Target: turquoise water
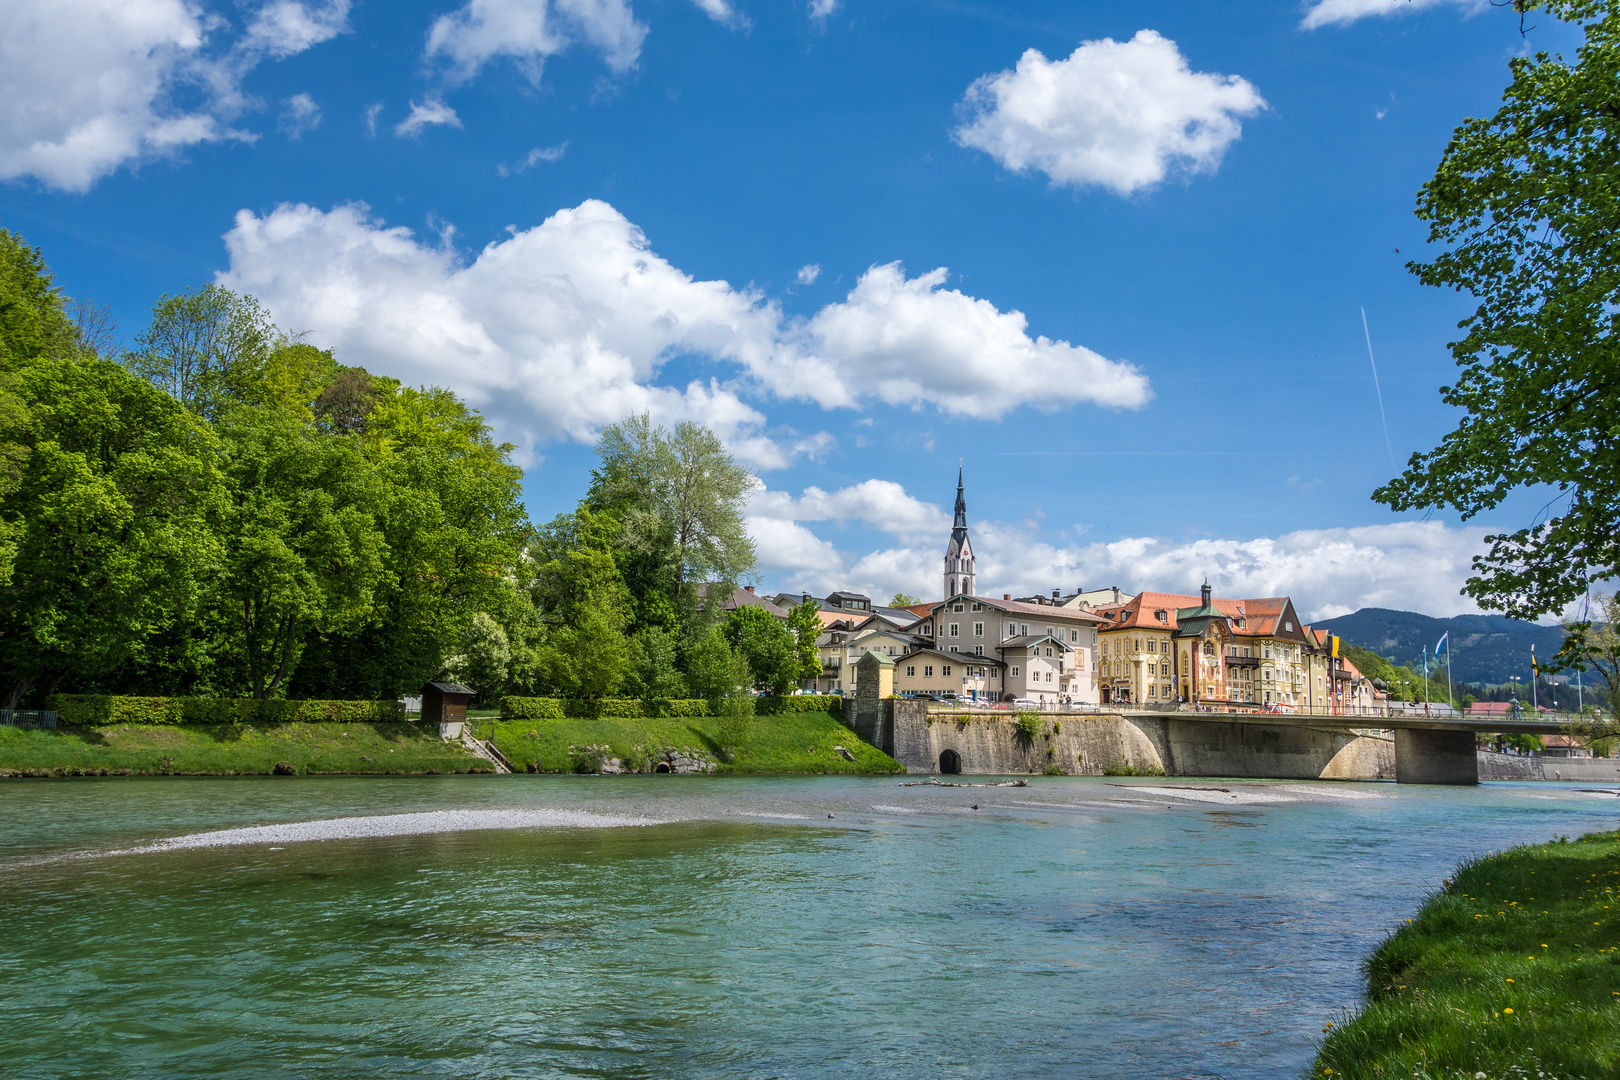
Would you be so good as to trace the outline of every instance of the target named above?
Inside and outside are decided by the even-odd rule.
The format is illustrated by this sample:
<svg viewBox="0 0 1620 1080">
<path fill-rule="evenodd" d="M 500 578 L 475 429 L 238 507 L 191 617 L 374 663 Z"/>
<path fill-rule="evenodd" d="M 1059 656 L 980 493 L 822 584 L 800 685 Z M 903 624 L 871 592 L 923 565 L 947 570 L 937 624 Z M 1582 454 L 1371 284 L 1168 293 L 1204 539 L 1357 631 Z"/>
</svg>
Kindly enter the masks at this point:
<svg viewBox="0 0 1620 1080">
<path fill-rule="evenodd" d="M 902 787 L 897 779 L 506 778 L 16 781 L 0 786 L 0 900 L 7 915 L 0 947 L 0 1073 L 9 1078 L 124 1077 L 1298 1077 L 1324 1022 L 1359 1002 L 1358 962 L 1460 858 L 1520 842 L 1616 827 L 1620 798 L 1541 783 L 1458 790 L 1359 785 L 1035 778 L 1026 788 Z M 276 823 L 294 828 L 207 838 L 199 833 Z"/>
</svg>

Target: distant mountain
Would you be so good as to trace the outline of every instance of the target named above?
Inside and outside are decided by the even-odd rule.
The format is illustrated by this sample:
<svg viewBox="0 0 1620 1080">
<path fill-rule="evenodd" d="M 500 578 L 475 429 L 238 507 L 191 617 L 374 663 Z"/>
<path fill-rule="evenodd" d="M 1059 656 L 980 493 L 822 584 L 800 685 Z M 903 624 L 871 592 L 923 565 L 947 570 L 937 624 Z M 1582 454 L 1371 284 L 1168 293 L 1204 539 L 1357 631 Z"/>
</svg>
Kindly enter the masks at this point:
<svg viewBox="0 0 1620 1080">
<path fill-rule="evenodd" d="M 1420 671 L 1423 649 L 1432 649 L 1443 633 L 1449 633 L 1455 682 L 1497 685 L 1516 678 L 1527 682 L 1530 672 L 1530 651 L 1533 643 L 1538 658 L 1551 658 L 1562 645 L 1563 629 L 1515 620 L 1497 615 L 1464 615 L 1442 620 L 1417 613 L 1378 608 L 1367 608 L 1345 616 L 1313 624 L 1335 634 L 1348 642 Z"/>
</svg>

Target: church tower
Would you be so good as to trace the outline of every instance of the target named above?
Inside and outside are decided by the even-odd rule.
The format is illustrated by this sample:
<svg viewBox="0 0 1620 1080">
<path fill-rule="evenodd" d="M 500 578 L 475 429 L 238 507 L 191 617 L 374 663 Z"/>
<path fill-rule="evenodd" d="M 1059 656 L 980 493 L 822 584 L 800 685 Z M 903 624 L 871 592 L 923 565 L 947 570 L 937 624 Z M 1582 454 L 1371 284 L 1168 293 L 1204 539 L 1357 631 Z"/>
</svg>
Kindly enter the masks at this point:
<svg viewBox="0 0 1620 1080">
<path fill-rule="evenodd" d="M 944 599 L 948 600 L 957 595 L 975 595 L 975 580 L 974 557 L 968 533 L 962 476 L 960 468 L 952 532 L 944 559 Z"/>
</svg>

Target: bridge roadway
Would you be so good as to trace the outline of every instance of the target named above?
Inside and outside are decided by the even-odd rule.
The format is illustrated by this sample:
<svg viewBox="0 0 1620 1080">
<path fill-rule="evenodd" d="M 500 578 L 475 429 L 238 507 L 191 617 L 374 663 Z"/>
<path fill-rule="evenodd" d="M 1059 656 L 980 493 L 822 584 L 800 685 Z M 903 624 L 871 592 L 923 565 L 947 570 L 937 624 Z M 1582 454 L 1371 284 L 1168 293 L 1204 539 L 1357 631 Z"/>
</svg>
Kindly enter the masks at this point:
<svg viewBox="0 0 1620 1080">
<path fill-rule="evenodd" d="M 1440 784 L 1477 784 L 1479 777 L 1475 734 L 1564 734 L 1572 718 L 1548 720 L 1497 718 L 1452 717 L 1407 713 L 1266 712 L 1186 708 L 1158 710 L 1149 706 L 1072 706 L 1039 708 L 1042 715 L 1139 717 L 1187 723 L 1244 725 L 1272 729 L 1307 729 L 1349 731 L 1394 731 L 1397 782 Z M 1005 716 L 1019 710 L 981 705 L 941 706 L 929 703 L 929 716 L 972 715 Z"/>
</svg>

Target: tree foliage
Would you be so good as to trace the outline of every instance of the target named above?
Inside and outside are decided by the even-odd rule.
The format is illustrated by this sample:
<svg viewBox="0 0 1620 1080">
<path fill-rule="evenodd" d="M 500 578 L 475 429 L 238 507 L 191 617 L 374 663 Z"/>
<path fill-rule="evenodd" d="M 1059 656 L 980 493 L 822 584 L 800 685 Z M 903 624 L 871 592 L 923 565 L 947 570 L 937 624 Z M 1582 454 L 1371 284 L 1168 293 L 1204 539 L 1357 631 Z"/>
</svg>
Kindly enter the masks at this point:
<svg viewBox="0 0 1620 1080">
<path fill-rule="evenodd" d="M 1620 688 L 1620 593 L 1599 596 L 1595 617 L 1576 621 L 1566 620 L 1564 624 L 1566 636 L 1563 648 L 1555 660 L 1563 668 L 1579 668 L 1600 678 L 1607 692 L 1606 696 L 1612 713 L 1620 699 L 1615 695 Z"/>
<path fill-rule="evenodd" d="M 1465 519 L 1500 505 L 1515 489 L 1546 487 L 1553 492 L 1546 519 L 1512 532 L 1490 536 L 1463 591 L 1484 605 L 1529 620 L 1561 609 L 1584 593 L 1588 582 L 1620 573 L 1620 249 L 1620 203 L 1613 195 L 1620 181 L 1620 10 L 1615 0 L 1554 0 L 1541 6 L 1553 16 L 1579 24 L 1585 35 L 1574 62 L 1543 52 L 1510 60 L 1512 80 L 1494 117 L 1468 120 L 1456 130 L 1435 174 L 1420 193 L 1416 214 L 1430 224 L 1429 241 L 1444 248 L 1433 260 L 1408 264 L 1424 284 L 1465 292 L 1479 300 L 1474 313 L 1460 324 L 1466 335 L 1450 346 L 1461 372 L 1441 397 L 1465 413 L 1460 425 L 1432 451 L 1413 455 L 1405 472 L 1373 496 L 1396 509 L 1454 507 Z"/>
</svg>

